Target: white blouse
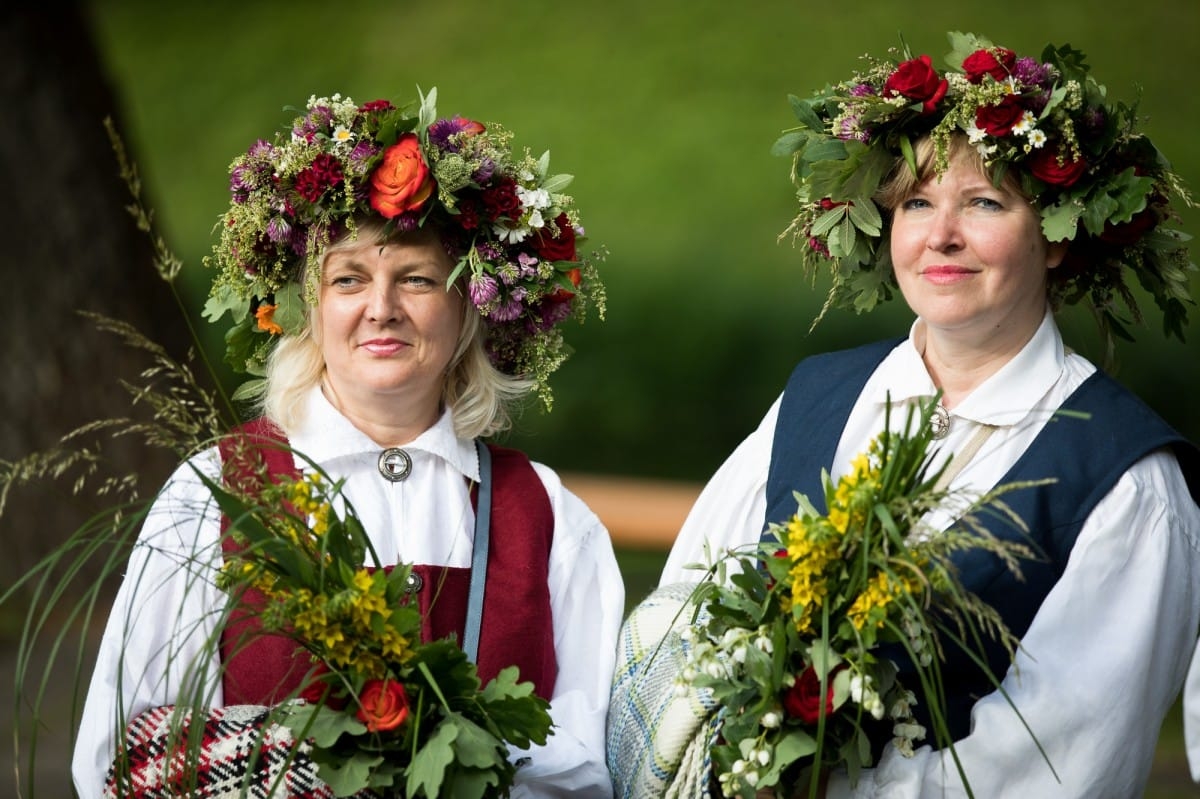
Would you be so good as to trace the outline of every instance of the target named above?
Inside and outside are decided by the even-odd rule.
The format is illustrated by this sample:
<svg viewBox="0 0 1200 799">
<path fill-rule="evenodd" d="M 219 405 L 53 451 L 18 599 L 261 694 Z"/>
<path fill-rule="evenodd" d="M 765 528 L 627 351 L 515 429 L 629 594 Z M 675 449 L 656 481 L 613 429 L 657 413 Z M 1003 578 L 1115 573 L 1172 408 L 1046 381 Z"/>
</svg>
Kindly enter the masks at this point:
<svg viewBox="0 0 1200 799">
<path fill-rule="evenodd" d="M 80 799 L 98 798 L 115 750 L 115 734 L 122 718 L 130 720 L 148 708 L 175 703 L 188 685 L 189 671 L 202 668 L 215 707 L 222 703 L 217 657 L 210 645 L 227 598 L 212 584 L 213 569 L 220 564 L 220 515 L 196 473 L 219 480 L 219 456 L 213 448 L 180 465 L 157 498 L 144 523 L 103 636 L 73 757 L 73 777 Z M 513 751 L 512 759 L 529 758 L 518 770 L 513 796 L 611 797 L 612 789 L 604 758 L 604 736 L 616 641 L 624 608 L 624 587 L 607 531 L 592 511 L 545 465 L 533 465 L 549 496 L 555 521 L 549 567 L 549 585 L 558 671 L 550 711 L 555 727 L 545 746 Z M 379 447 L 337 412 L 316 388 L 307 399 L 306 423 L 288 434 L 290 446 L 319 465 L 333 479 L 345 478 L 343 497 L 354 506 L 383 565 L 405 562 L 456 567 L 470 567 L 474 518 L 466 479 L 479 480 L 479 464 L 473 441 L 456 438 L 448 411 L 435 425 L 405 447 L 413 462 L 411 475 L 402 482 L 388 482 L 378 472 Z"/>
<path fill-rule="evenodd" d="M 1043 603 L 1021 643 L 1015 663 L 1002 685 L 1045 751 L 1045 759 L 1007 700 L 997 691 L 983 698 L 972 708 L 972 733 L 954 744 L 975 796 L 1126 798 L 1141 795 L 1150 770 L 1162 719 L 1181 690 L 1200 627 L 1200 515 L 1173 455 L 1163 450 L 1147 455 L 1127 471 L 1090 514 L 1071 553 L 1065 573 Z M 1096 368 L 1082 357 L 1067 352 L 1049 312 L 1034 337 L 1019 354 L 950 412 L 951 426 L 940 451 L 955 452 L 983 424 L 1000 426 L 951 483 L 951 488 L 978 492 L 995 486 L 1032 441 L 1053 412 Z M 662 584 L 700 579 L 687 565 L 705 562 L 706 542 L 713 553 L 759 540 L 766 508 L 765 487 L 779 403 L 777 399 L 759 426 L 731 455 L 706 486 L 683 527 L 662 574 Z M 873 373 L 852 409 L 830 471 L 835 480 L 847 471 L 849 462 L 883 427 L 886 395 L 894 402 L 935 393 L 913 338 L 919 324 Z M 888 744 L 876 768 L 865 770 L 853 789 L 843 774 L 833 774 L 827 797 L 939 798 L 967 796 L 950 753 L 923 746 L 909 759 Z M 893 412 L 893 428 L 901 426 L 904 415 Z"/>
</svg>

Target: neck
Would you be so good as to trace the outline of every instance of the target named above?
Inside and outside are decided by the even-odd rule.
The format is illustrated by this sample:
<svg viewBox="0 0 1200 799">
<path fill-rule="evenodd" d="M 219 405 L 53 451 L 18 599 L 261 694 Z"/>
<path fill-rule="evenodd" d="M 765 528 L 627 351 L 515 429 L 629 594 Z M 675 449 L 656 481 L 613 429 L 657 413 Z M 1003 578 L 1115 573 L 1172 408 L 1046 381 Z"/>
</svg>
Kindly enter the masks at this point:
<svg viewBox="0 0 1200 799">
<path fill-rule="evenodd" d="M 371 394 L 367 397 L 351 397 L 338 392 L 327 378 L 322 380 L 321 386 L 323 394 L 332 405 L 359 430 L 381 447 L 400 446 L 411 442 L 435 424 L 439 418 L 440 410 L 438 399 L 419 401 L 403 396 Z"/>
<path fill-rule="evenodd" d="M 1037 331 L 1036 325 L 1020 336 L 1005 336 L 995 335 L 972 340 L 952 332 L 933 329 L 919 321 L 914 339 L 930 377 L 942 393 L 941 404 L 949 410 L 963 401 L 980 385 L 998 371 L 1020 352 Z"/>
</svg>

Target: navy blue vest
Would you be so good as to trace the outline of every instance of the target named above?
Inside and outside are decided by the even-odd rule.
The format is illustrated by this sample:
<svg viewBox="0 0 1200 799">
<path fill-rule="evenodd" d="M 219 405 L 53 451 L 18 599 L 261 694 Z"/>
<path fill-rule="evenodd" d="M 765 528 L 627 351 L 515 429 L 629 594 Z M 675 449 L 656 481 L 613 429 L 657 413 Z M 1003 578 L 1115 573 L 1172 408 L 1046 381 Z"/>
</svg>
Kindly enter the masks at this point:
<svg viewBox="0 0 1200 799">
<path fill-rule="evenodd" d="M 1032 542 L 1046 557 L 1021 564 L 1022 579 L 1018 579 L 996 556 L 980 551 L 962 553 L 954 559 L 964 585 L 1000 612 L 1011 632 L 1023 637 L 1040 605 L 1064 571 L 1072 547 L 1089 513 L 1133 463 L 1158 448 L 1171 447 L 1180 463 L 1194 500 L 1200 497 L 1200 452 L 1133 394 L 1098 370 L 1063 403 L 1062 408 L 1082 414 L 1055 414 L 1000 483 L 1055 478 L 1054 484 L 1006 493 L 1005 501 L 1027 525 Z M 805 493 L 819 511 L 825 511 L 820 477 L 822 469 L 829 469 L 848 416 L 868 378 L 900 340 L 890 340 L 807 358 L 795 368 L 785 390 L 776 427 L 766 490 L 767 523 L 787 521 L 797 510 L 793 492 Z M 956 741 L 970 732 L 970 707 L 994 687 L 987 675 L 963 651 L 946 645 L 946 661 L 941 665 L 950 735 Z M 920 697 L 918 720 L 934 735 L 926 714 L 929 702 L 921 696 L 912 665 L 898 645 L 889 653 L 900 669 L 900 679 Z M 986 652 L 989 669 L 999 680 L 1010 665 L 1005 649 L 991 641 Z M 980 513 L 979 519 L 995 536 L 1010 540 L 1024 535 L 1006 522 Z M 888 725 L 872 737 L 876 756 L 891 735 Z"/>
</svg>

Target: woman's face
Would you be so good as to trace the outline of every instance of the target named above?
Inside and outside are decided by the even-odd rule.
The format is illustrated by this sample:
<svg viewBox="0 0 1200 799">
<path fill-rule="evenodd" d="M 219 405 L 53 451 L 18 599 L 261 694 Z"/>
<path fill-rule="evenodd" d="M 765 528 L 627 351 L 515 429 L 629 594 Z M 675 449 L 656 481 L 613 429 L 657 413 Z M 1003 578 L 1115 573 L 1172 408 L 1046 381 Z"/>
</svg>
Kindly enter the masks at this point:
<svg viewBox="0 0 1200 799">
<path fill-rule="evenodd" d="M 995 187 L 966 154 L 953 158 L 942 179 L 932 178 L 920 184 L 894 208 L 891 232 L 891 252 L 898 284 L 910 308 L 926 323 L 931 335 L 945 334 L 960 339 L 961 343 L 997 349 L 1023 346 L 1039 325 L 1045 313 L 1047 270 L 1057 265 L 1066 249 L 1064 244 L 1050 246 L 1040 231 L 1040 216 L 1025 198 L 1006 186 Z"/>
<path fill-rule="evenodd" d="M 313 332 L 324 358 L 327 378 L 344 411 L 356 411 L 398 399 L 397 411 L 406 415 L 419 414 L 436 418 L 446 373 L 456 347 L 462 323 L 463 301 L 460 292 L 445 288 L 453 264 L 434 233 L 383 246 L 370 240 L 360 240 L 330 253 L 324 261 L 318 302 L 313 319 Z"/>
</svg>

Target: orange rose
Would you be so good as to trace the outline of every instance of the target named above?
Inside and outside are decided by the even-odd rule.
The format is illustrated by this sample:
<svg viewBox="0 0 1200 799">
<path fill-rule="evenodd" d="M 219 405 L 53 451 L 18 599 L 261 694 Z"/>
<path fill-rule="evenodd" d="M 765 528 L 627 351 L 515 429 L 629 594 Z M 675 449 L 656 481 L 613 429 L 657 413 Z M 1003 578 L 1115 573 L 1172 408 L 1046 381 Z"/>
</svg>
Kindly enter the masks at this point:
<svg viewBox="0 0 1200 799">
<path fill-rule="evenodd" d="M 405 722 L 409 712 L 409 701 L 402 684 L 393 680 L 368 680 L 359 697 L 360 707 L 356 714 L 357 718 L 364 723 L 370 732 L 381 732 L 393 730 Z"/>
<path fill-rule="evenodd" d="M 419 208 L 432 194 L 435 182 L 423 157 L 417 135 L 413 133 L 404 133 L 396 143 L 385 151 L 383 160 L 371 176 L 370 205 L 385 218 L 391 219 L 407 211 Z"/>
</svg>

